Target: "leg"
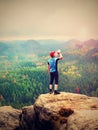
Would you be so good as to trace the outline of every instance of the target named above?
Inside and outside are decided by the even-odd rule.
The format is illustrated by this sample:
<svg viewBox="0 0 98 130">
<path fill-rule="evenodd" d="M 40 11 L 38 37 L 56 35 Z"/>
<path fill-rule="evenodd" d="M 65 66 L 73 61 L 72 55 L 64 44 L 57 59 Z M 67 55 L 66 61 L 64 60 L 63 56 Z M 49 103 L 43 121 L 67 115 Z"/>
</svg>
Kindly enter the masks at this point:
<svg viewBox="0 0 98 130">
<path fill-rule="evenodd" d="M 58 90 L 58 84 L 55 84 L 54 93 L 55 94 L 60 94 L 60 92 Z"/>
<path fill-rule="evenodd" d="M 52 84 L 50 84 L 49 87 L 49 89 L 52 89 Z"/>
<path fill-rule="evenodd" d="M 58 78 L 59 80 L 58 72 L 55 72 L 55 86 L 54 90 L 58 90 Z"/>
<path fill-rule="evenodd" d="M 57 91 L 58 89 L 58 81 L 59 75 L 58 77 L 58 72 L 56 72 L 55 75 L 55 85 L 54 90 L 54 94 L 59 94 L 61 93 Z"/>
<path fill-rule="evenodd" d="M 50 73 L 50 78 L 49 91 L 50 95 L 52 92 L 52 87 L 54 86 L 52 86 L 54 79 L 54 74 L 52 73 Z"/>
<path fill-rule="evenodd" d="M 55 83 L 54 90 L 58 90 L 58 84 L 56 84 Z"/>
</svg>

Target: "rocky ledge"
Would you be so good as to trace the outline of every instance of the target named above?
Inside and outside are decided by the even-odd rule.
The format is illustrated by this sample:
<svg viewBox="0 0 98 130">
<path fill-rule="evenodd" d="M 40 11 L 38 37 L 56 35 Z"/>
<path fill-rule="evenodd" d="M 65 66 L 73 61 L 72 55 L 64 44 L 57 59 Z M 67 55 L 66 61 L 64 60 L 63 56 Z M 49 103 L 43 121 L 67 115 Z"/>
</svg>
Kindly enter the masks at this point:
<svg viewBox="0 0 98 130">
<path fill-rule="evenodd" d="M 85 96 L 85 95 L 69 93 L 66 93 L 62 92 L 62 93 L 58 95 L 51 94 L 43 94 L 39 96 L 34 105 L 34 108 L 36 120 L 35 126 L 37 130 L 58 130 L 98 130 L 98 98 Z"/>
<path fill-rule="evenodd" d="M 5 130 L 2 124 L 7 124 L 8 127 L 9 125 L 8 118 L 12 119 L 12 124 L 16 124 L 17 125 L 8 130 L 13 130 L 17 129 L 22 130 L 98 130 L 98 98 L 94 97 L 89 97 L 85 95 L 70 93 L 60 92 L 62 93 L 57 95 L 51 94 L 42 94 L 39 96 L 34 104 L 34 105 L 23 107 L 21 112 L 17 110 L 18 114 L 14 110 L 13 112 L 17 114 L 16 119 L 15 117 L 13 121 L 13 117 L 11 114 L 10 114 L 4 118 L 6 119 L 2 120 L 2 117 L 0 112 L 0 130 Z M 2 114 L 4 110 L 2 108 Z M 19 115 L 19 119 L 18 121 L 18 117 Z"/>
<path fill-rule="evenodd" d="M 0 130 L 18 130 L 19 128 L 19 115 L 21 114 L 21 110 L 19 110 L 15 109 L 10 106 L 2 106 L 4 107 L 0 107 Z"/>
</svg>

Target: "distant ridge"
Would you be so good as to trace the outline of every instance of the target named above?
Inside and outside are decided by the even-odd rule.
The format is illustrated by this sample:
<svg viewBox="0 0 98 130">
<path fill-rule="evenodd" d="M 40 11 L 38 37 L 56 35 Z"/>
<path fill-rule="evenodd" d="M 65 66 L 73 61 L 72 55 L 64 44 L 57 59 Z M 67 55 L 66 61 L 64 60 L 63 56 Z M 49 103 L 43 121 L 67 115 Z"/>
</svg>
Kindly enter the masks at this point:
<svg viewBox="0 0 98 130">
<path fill-rule="evenodd" d="M 50 51 L 60 49 L 64 52 L 67 50 L 65 49 L 72 49 L 70 50 L 75 49 L 86 49 L 86 53 L 87 52 L 92 49 L 97 48 L 98 48 L 98 40 L 93 39 L 89 39 L 89 40 L 82 42 L 84 41 L 80 41 L 76 39 L 72 39 L 68 41 L 60 41 L 52 39 L 38 40 L 28 39 L 30 40 L 21 40 L 5 41 L 0 41 L 0 56 L 7 56 L 11 55 L 15 56 L 18 55 L 22 54 L 20 55 L 31 54 L 37 54 L 35 55 L 43 54 L 41 55 L 49 54 Z"/>
</svg>

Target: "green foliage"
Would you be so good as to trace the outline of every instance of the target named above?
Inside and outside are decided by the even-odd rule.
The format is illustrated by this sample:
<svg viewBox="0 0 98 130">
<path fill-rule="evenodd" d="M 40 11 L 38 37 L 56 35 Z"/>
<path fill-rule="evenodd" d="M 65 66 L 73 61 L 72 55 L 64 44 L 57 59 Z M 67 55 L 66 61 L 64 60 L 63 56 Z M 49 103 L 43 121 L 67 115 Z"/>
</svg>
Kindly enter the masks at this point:
<svg viewBox="0 0 98 130">
<path fill-rule="evenodd" d="M 49 57 L 48 55 L 50 50 L 48 49 L 52 49 L 52 47 L 48 48 L 50 46 L 45 45 L 45 43 L 41 43 L 44 44 L 43 48 L 39 43 L 38 43 L 34 41 L 31 41 L 27 42 L 22 42 L 20 45 L 19 43 L 15 44 L 10 44 L 0 43 L 1 50 L 0 55 L 0 106 L 5 105 L 10 105 L 16 108 L 20 108 L 23 106 L 33 104 L 37 97 L 41 94 L 46 93 L 48 92 L 49 80 L 49 76 L 47 68 L 47 61 Z M 66 42 L 66 47 L 65 49 L 65 44 L 63 45 L 62 43 L 62 46 L 63 60 L 58 64 L 59 74 L 59 90 L 61 91 L 78 93 L 85 94 L 90 96 L 94 96 L 98 97 L 98 76 L 97 57 L 97 51 L 94 50 L 89 53 L 85 54 L 83 49 L 81 50 L 69 48 L 69 43 L 67 44 Z M 53 49 L 56 49 L 61 46 L 58 42 L 58 46 L 56 43 L 53 47 Z"/>
<path fill-rule="evenodd" d="M 21 67 L 20 68 L 18 64 L 14 64 L 14 69 L 7 69 L 7 71 L 1 71 L 0 76 L 0 96 L 1 94 L 3 98 L 1 101 L 0 105 L 11 105 L 14 107 L 19 108 L 25 105 L 33 104 L 35 100 L 40 94 L 47 93 L 48 91 L 49 78 L 49 74 L 47 72 L 47 66 L 36 66 L 36 67 L 32 65 L 32 66 L 27 65 L 28 63 L 24 62 L 19 64 Z M 61 62 L 59 65 L 59 87 L 60 91 L 75 92 L 76 92 L 76 88 L 77 86 L 80 90 L 80 93 L 85 94 L 91 96 L 98 96 L 98 73 L 96 64 L 92 63 L 85 63 L 81 64 L 74 62 L 73 63 L 67 62 L 63 63 Z M 26 66 L 24 68 L 24 63 L 25 63 Z"/>
<path fill-rule="evenodd" d="M 2 72 L 0 76 L 0 93 L 3 97 L 2 102 L 1 104 L 3 105 L 4 104 L 8 105 L 10 104 L 15 107 L 20 107 L 27 104 L 31 104 L 34 103 L 34 102 L 38 95 L 42 93 L 46 93 L 47 92 L 47 88 L 49 88 L 45 85 L 47 84 L 48 86 L 48 77 L 47 70 L 45 70 L 42 68 L 37 68 L 31 67 L 31 68 L 26 67 L 21 69 L 19 68 L 14 68 L 13 72 L 12 69 L 10 72 L 10 70 L 6 72 Z"/>
</svg>

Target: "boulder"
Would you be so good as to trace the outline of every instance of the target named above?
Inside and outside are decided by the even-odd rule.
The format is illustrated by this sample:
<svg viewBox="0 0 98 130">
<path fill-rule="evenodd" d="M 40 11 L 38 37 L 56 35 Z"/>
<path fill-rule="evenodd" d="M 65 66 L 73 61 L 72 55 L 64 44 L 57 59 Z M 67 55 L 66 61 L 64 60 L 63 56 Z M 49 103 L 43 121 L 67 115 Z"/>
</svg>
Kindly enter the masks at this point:
<svg viewBox="0 0 98 130">
<path fill-rule="evenodd" d="M 89 97 L 85 95 L 79 94 L 70 93 L 60 92 L 62 93 L 57 95 L 51 94 L 43 94 L 39 96 L 34 105 L 34 113 L 35 117 L 34 121 L 35 127 L 36 130 L 98 130 L 98 98 L 94 97 Z"/>
<path fill-rule="evenodd" d="M 70 130 L 98 130 L 98 110 L 78 110 L 80 111 L 75 111 L 73 115 L 68 118 L 68 122 L 67 127 L 68 125 L 67 129 Z"/>
<path fill-rule="evenodd" d="M 10 106 L 2 106 L 4 107 L 0 107 L 0 130 L 18 130 L 19 128 L 19 116 L 21 112 L 20 110 L 15 109 Z"/>
<path fill-rule="evenodd" d="M 34 112 L 33 105 L 29 106 L 26 106 L 22 108 L 22 113 L 20 115 L 20 121 L 19 126 L 20 130 L 34 130 Z"/>
</svg>

